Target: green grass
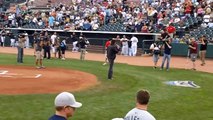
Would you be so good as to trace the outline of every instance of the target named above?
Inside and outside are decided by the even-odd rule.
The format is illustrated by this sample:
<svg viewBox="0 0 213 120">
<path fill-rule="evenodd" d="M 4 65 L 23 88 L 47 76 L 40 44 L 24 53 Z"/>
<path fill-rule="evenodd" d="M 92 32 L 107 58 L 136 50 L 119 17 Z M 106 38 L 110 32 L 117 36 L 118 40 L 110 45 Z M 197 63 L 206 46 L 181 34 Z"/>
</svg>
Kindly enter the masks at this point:
<svg viewBox="0 0 213 120">
<path fill-rule="evenodd" d="M 106 79 L 107 75 L 108 66 L 102 66 L 102 62 L 86 61 L 81 61 L 74 59 L 67 59 L 66 61 L 56 60 L 45 60 L 44 65 L 48 67 L 56 67 L 79 70 L 91 73 L 97 76 L 101 84 L 83 91 L 74 92 L 77 100 L 83 103 L 83 107 L 77 110 L 74 117 L 71 119 L 78 120 L 110 120 L 116 117 L 124 117 L 127 112 L 135 106 L 135 92 L 140 89 L 145 89 L 149 90 L 151 94 L 151 98 L 148 110 L 155 116 L 157 120 L 213 120 L 213 91 L 212 87 L 213 83 L 213 74 L 201 72 L 178 69 L 172 69 L 168 72 L 164 71 L 154 70 L 150 67 L 131 66 L 126 64 L 120 64 L 116 63 L 114 67 L 114 80 L 110 81 Z M 0 95 L 0 120 L 47 120 L 54 112 L 53 102 L 56 94 L 37 94 L 35 95 Z M 188 88 L 169 86 L 162 83 L 169 80 L 192 80 L 202 88 L 198 89 Z M 17 65 L 15 55 L 1 54 L 0 57 L 0 65 Z M 33 66 L 34 64 L 34 58 L 31 56 L 24 56 L 24 64 L 20 65 Z"/>
</svg>

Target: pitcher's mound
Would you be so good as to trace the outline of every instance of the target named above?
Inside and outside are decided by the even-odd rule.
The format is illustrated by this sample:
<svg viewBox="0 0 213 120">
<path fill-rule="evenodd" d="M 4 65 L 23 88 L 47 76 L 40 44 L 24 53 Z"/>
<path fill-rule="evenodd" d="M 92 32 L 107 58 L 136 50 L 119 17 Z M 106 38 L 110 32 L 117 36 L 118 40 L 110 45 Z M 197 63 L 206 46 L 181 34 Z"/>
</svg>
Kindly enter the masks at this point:
<svg viewBox="0 0 213 120">
<path fill-rule="evenodd" d="M 1 66 L 0 69 L 0 94 L 31 94 L 52 93 L 58 93 L 64 91 L 75 91 L 82 90 L 87 88 L 98 84 L 98 82 L 96 76 L 91 74 L 79 71 L 67 69 L 58 68 L 54 68 L 36 69 L 35 67 L 15 66 Z"/>
</svg>

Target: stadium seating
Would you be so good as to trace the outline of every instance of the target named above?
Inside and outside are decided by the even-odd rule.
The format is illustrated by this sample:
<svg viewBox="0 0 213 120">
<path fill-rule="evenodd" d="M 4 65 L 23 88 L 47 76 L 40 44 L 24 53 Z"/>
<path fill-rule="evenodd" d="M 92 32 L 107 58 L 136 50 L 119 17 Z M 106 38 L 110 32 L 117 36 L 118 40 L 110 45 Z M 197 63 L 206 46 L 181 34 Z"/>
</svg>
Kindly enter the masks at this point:
<svg viewBox="0 0 213 120">
<path fill-rule="evenodd" d="M 193 31 L 190 32 L 190 36 L 195 37 L 196 40 L 200 39 L 198 38 L 204 35 L 209 39 L 213 37 L 213 28 L 210 28 L 206 27 L 208 28 L 199 27 Z"/>
<path fill-rule="evenodd" d="M 118 22 L 114 23 L 110 23 L 102 26 L 97 30 L 100 31 L 106 31 L 119 32 L 125 32 L 126 30 L 125 31 L 125 26 L 122 24 Z"/>
</svg>

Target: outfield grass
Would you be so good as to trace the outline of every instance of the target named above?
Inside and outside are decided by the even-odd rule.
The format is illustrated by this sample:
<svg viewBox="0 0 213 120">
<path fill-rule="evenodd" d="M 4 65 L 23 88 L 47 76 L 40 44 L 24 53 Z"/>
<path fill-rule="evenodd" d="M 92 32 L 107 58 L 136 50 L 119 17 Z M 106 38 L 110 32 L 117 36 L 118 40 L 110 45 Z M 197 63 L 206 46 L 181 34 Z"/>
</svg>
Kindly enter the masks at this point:
<svg viewBox="0 0 213 120">
<path fill-rule="evenodd" d="M 58 67 L 78 70 L 91 73 L 97 76 L 101 84 L 83 91 L 74 92 L 77 100 L 83 103 L 83 107 L 77 110 L 74 117 L 71 119 L 76 120 L 110 120 L 116 117 L 124 117 L 127 112 L 135 106 L 135 94 L 138 89 L 146 89 L 150 91 L 151 95 L 151 101 L 148 110 L 159 120 L 213 120 L 213 91 L 212 87 L 213 83 L 213 74 L 188 70 L 176 69 L 172 69 L 168 72 L 158 70 L 154 70 L 150 67 L 131 66 L 126 64 L 115 64 L 114 69 L 114 80 L 107 80 L 107 74 L 108 66 L 102 66 L 102 62 L 86 61 L 81 61 L 73 59 L 67 59 L 66 61 L 58 60 L 45 60 L 44 65 L 48 67 Z M 0 120 L 47 120 L 54 112 L 53 102 L 56 94 L 37 94 L 35 95 L 0 95 Z M 169 86 L 162 83 L 169 80 L 192 80 L 201 87 L 200 89 L 186 88 Z M 0 54 L 0 65 L 20 65 L 16 63 L 16 56 L 14 55 Z M 25 56 L 23 65 L 30 66 L 34 65 L 34 58 L 31 56 Z"/>
</svg>

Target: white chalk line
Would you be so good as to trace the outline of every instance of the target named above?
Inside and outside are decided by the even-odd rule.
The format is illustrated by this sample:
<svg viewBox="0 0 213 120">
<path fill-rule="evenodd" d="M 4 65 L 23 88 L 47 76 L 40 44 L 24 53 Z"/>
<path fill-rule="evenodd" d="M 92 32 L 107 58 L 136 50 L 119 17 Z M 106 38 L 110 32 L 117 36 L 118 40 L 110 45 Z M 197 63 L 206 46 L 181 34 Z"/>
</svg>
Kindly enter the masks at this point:
<svg viewBox="0 0 213 120">
<path fill-rule="evenodd" d="M 9 71 L 3 70 L 1 72 L 0 70 L 0 75 L 3 75 L 7 73 Z"/>
<path fill-rule="evenodd" d="M 38 74 L 34 77 L 37 78 L 38 78 L 42 76 L 42 74 Z"/>
<path fill-rule="evenodd" d="M 14 76 L 5 75 L 0 77 L 3 77 L 8 78 L 12 78 Z"/>
<path fill-rule="evenodd" d="M 19 78 L 17 77 L 26 78 L 39 78 L 43 75 L 41 74 L 36 74 L 31 76 L 27 76 L 23 74 L 13 73 L 7 73 L 10 71 L 4 70 L 0 70 L 0 77 L 14 78 Z"/>
</svg>

